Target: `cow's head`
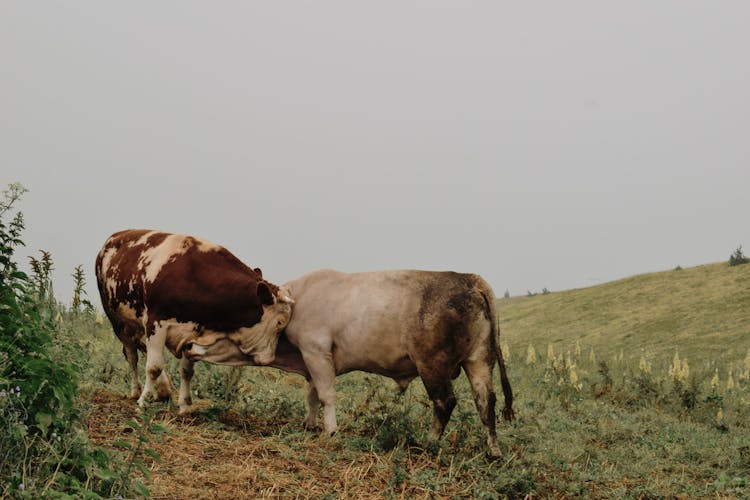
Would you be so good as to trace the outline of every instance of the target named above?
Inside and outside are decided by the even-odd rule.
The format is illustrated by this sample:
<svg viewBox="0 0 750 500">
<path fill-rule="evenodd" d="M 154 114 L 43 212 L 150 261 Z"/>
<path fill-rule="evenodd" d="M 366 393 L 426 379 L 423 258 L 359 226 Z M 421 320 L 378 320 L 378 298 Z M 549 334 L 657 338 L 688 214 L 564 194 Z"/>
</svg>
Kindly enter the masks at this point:
<svg viewBox="0 0 750 500">
<path fill-rule="evenodd" d="M 259 322 L 249 327 L 242 327 L 235 331 L 227 333 L 219 332 L 206 332 L 178 347 L 178 350 L 192 361 L 207 361 L 212 363 L 237 365 L 248 364 L 267 365 L 274 360 L 279 334 L 287 325 L 291 317 L 293 302 L 286 287 L 279 287 L 278 292 L 274 295 L 266 282 L 262 281 L 258 284 L 257 292 L 264 312 Z"/>
</svg>

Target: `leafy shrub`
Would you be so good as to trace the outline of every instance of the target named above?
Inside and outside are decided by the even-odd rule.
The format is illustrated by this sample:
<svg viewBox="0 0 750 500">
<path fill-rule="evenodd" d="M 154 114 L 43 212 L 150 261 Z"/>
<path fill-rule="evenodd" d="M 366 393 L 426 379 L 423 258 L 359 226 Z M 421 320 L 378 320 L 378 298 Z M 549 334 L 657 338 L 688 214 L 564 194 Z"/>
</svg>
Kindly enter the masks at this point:
<svg viewBox="0 0 750 500">
<path fill-rule="evenodd" d="M 12 258 L 16 247 L 23 244 L 19 236 L 24 227 L 20 211 L 8 225 L 2 218 L 25 190 L 17 184 L 5 193 L 6 200 L 0 206 L 0 276 L 0 301 L 2 308 L 0 319 L 0 349 L 6 358 L 0 369 L 0 383 L 8 384 L 22 388 L 20 399 L 26 410 L 26 425 L 46 434 L 67 427 L 69 421 L 77 416 L 73 403 L 77 390 L 78 370 L 74 362 L 52 358 L 49 354 L 56 328 L 50 311 L 40 307 L 36 299 L 39 290 L 24 273 L 20 272 Z"/>
<path fill-rule="evenodd" d="M 77 342 L 69 339 L 59 343 L 60 326 L 57 319 L 60 315 L 52 290 L 49 274 L 53 267 L 50 253 L 43 252 L 41 261 L 32 260 L 33 278 L 20 271 L 14 259 L 15 250 L 22 245 L 21 234 L 24 228 L 23 214 L 19 212 L 9 217 L 14 205 L 26 191 L 20 184 L 12 184 L 4 191 L 0 206 L 0 432 L 0 497 L 38 498 L 43 496 L 99 498 L 100 494 L 111 496 L 115 493 L 129 494 L 139 484 L 129 481 L 130 468 L 110 470 L 113 460 L 105 450 L 92 446 L 82 426 L 83 411 L 77 403 L 78 385 L 84 362 L 83 350 Z M 144 495 L 149 491 L 137 488 L 136 494 Z"/>
</svg>

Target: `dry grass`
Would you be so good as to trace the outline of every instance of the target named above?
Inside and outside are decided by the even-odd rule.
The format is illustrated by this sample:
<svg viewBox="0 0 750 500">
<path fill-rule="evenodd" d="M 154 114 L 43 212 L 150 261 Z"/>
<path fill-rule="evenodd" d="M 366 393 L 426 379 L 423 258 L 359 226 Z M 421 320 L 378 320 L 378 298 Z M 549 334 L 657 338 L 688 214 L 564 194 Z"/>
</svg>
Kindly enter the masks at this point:
<svg viewBox="0 0 750 500">
<path fill-rule="evenodd" d="M 153 419 L 166 429 L 166 433 L 153 439 L 148 446 L 162 457 L 159 463 L 148 457 L 145 461 L 151 472 L 150 490 L 154 498 L 170 499 L 183 498 L 225 499 L 230 498 L 344 498 L 379 499 L 387 496 L 397 498 L 421 498 L 436 497 L 431 488 L 407 478 L 394 490 L 394 453 L 377 453 L 372 450 L 351 453 L 337 437 L 323 438 L 311 433 L 284 433 L 291 426 L 297 427 L 301 424 L 243 417 L 233 410 L 217 412 L 216 418 L 202 416 L 201 410 L 210 408 L 210 401 L 196 401 L 196 414 L 185 417 L 176 416 L 173 408 L 162 408 Z M 134 402 L 121 395 L 97 388 L 84 396 L 92 408 L 89 419 L 89 435 L 95 444 L 108 448 L 115 439 L 135 443 L 134 431 L 124 423 L 135 417 L 138 411 Z M 432 456 L 423 450 L 407 449 L 405 468 L 409 476 L 437 473 L 435 479 L 446 486 L 439 496 L 471 496 L 472 481 L 449 460 L 446 465 L 440 454 Z"/>
</svg>

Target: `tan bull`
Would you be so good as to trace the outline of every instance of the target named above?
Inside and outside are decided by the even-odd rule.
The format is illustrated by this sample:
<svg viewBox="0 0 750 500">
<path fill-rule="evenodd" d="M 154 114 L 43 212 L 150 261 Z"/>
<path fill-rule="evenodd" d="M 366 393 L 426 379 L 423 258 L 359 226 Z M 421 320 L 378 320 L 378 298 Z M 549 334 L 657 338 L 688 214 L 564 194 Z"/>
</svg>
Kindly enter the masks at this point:
<svg viewBox="0 0 750 500">
<path fill-rule="evenodd" d="M 440 438 L 456 404 L 451 380 L 459 375 L 462 367 L 469 380 L 479 414 L 486 429 L 489 454 L 500 456 L 495 427 L 495 396 L 491 377 L 496 362 L 499 366 L 505 402 L 504 416 L 508 421 L 513 417 L 511 388 L 508 381 L 502 354 L 497 343 L 497 319 L 492 288 L 479 276 L 470 274 L 405 270 L 347 274 L 330 270 L 309 273 L 284 285 L 294 302 L 291 320 L 284 331 L 289 343 L 281 342 L 271 366 L 305 375 L 310 381 L 307 426 L 316 426 L 319 407 L 322 402 L 324 432 L 333 433 L 337 430 L 334 381 L 337 375 L 357 370 L 380 374 L 394 379 L 403 391 L 415 377 L 420 377 L 433 403 L 434 419 L 430 435 L 435 438 Z M 199 360 L 211 351 L 186 346 L 186 356 Z M 236 348 L 236 359 L 241 362 L 242 353 Z"/>
</svg>

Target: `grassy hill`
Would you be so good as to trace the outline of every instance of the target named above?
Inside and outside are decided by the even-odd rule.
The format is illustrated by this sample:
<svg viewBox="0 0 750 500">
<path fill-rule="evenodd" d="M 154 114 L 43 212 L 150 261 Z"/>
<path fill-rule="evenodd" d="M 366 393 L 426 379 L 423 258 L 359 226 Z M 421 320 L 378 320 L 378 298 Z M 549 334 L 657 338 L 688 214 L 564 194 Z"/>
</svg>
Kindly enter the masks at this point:
<svg viewBox="0 0 750 500">
<path fill-rule="evenodd" d="M 441 440 L 433 442 L 428 436 L 433 411 L 422 384 L 415 380 L 402 396 L 391 379 L 358 372 L 336 378 L 339 433 L 329 438 L 304 429 L 306 391 L 304 378 L 269 368 L 233 368 L 197 363 L 193 387 L 196 413 L 179 418 L 175 402 L 150 405 L 147 419 L 161 425 L 165 432 L 152 435 L 128 424 L 141 416 L 128 394 L 128 369 L 119 344 L 106 321 L 98 323 L 94 314 L 65 316 L 64 345 L 79 341 L 87 354 L 80 391 L 88 408 L 88 436 L 97 444 L 117 454 L 124 442 L 130 446 L 120 462 L 130 466 L 112 466 L 117 478 L 142 478 L 156 498 L 643 498 L 748 498 L 750 489 L 750 266 L 712 265 L 641 275 L 585 289 L 499 300 L 501 336 L 515 398 L 516 421 L 498 421 L 498 437 L 504 456 L 499 460 L 486 460 L 484 434 L 465 375 L 454 381 L 458 404 Z M 676 350 L 690 362 L 690 378 L 679 380 L 668 371 Z M 179 361 L 167 354 L 168 371 L 174 381 L 179 381 Z M 145 469 L 131 467 L 135 457 L 143 460 Z M 153 454 L 147 454 L 138 446 L 146 441 Z M 640 363 L 641 357 L 653 365 L 653 371 Z M 127 499 L 135 494 L 126 488 L 121 492 Z M 537 354 L 529 361 L 529 345 Z M 498 404 L 503 405 L 497 380 Z M 555 357 L 546 355 L 550 345 Z"/>
<path fill-rule="evenodd" d="M 544 356 L 550 343 L 556 353 L 574 349 L 577 340 L 586 355 L 592 347 L 599 358 L 610 359 L 623 353 L 624 359 L 671 360 L 677 350 L 680 356 L 690 359 L 696 367 L 715 363 L 721 366 L 740 363 L 750 350 L 750 265 L 730 266 L 720 263 L 635 276 L 589 288 L 540 295 L 499 300 L 501 335 L 514 358 L 525 356 L 530 344 Z"/>
</svg>

